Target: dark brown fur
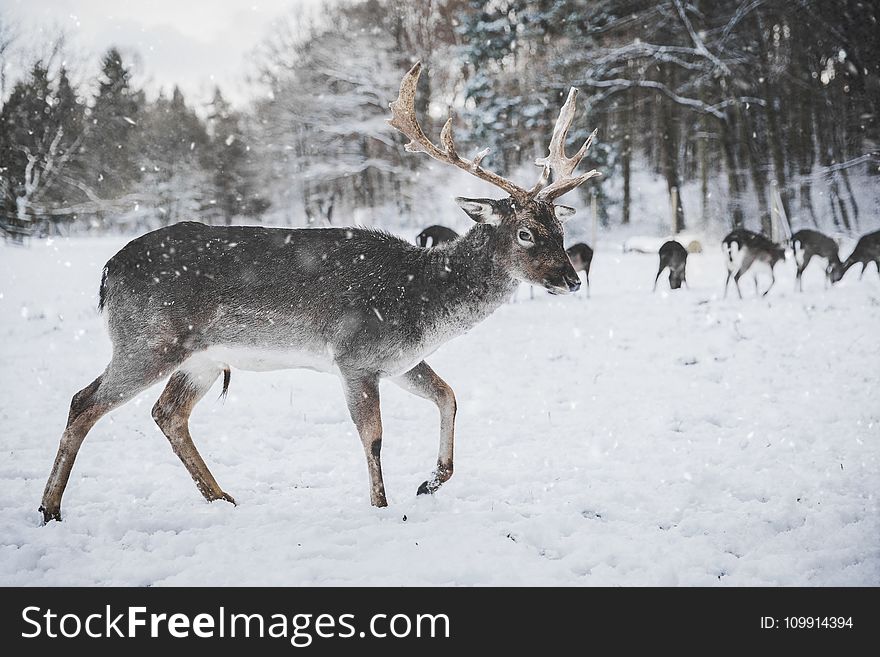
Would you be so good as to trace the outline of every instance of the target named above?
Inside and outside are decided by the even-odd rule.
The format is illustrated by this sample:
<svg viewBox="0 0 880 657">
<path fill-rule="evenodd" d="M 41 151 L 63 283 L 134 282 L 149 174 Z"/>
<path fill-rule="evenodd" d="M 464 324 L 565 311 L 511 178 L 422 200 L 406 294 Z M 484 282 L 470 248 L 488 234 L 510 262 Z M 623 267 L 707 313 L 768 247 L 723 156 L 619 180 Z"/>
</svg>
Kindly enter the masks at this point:
<svg viewBox="0 0 880 657">
<path fill-rule="evenodd" d="M 803 228 L 792 235 L 791 242 L 797 268 L 796 277 L 796 285 L 799 290 L 803 291 L 802 276 L 804 271 L 814 257 L 822 258 L 826 260 L 825 276 L 827 281 L 833 283 L 839 281 L 843 273 L 839 256 L 839 251 L 837 243 L 829 237 L 817 231 Z"/>
<path fill-rule="evenodd" d="M 842 277 L 849 269 L 857 264 L 861 264 L 862 267 L 859 278 L 861 279 L 869 263 L 874 262 L 877 267 L 878 273 L 880 275 L 880 231 L 876 231 L 865 235 L 861 237 L 853 251 L 843 264 L 840 276 Z"/>
<path fill-rule="evenodd" d="M 739 285 L 739 280 L 751 267 L 756 262 L 764 262 L 770 267 L 771 283 L 761 296 L 766 296 L 775 283 L 775 277 L 774 268 L 777 262 L 785 259 L 785 249 L 762 235 L 739 227 L 730 233 L 721 242 L 727 258 L 728 272 L 724 292 L 725 298 L 731 276 L 733 276 L 738 295 L 742 299 L 742 295 Z M 734 258 L 734 254 L 742 258 L 737 265 Z M 755 277 L 755 288 L 758 295 L 758 283 Z"/>
<path fill-rule="evenodd" d="M 441 225 L 433 225 L 428 227 L 419 233 L 416 238 L 416 244 L 421 247 L 435 247 L 448 242 L 452 241 L 458 237 L 458 233 L 451 229 Z M 430 239 L 430 245 L 427 243 Z"/>
<path fill-rule="evenodd" d="M 686 264 L 688 253 L 684 246 L 674 240 L 669 240 L 662 245 L 659 250 L 659 268 L 654 283 L 653 290 L 656 291 L 658 279 L 665 268 L 669 267 L 669 280 L 670 288 L 674 290 L 680 288 L 683 282 L 687 286 L 686 275 Z"/>
<path fill-rule="evenodd" d="M 569 247 L 566 252 L 569 257 L 576 272 L 584 271 L 585 280 L 587 288 L 587 296 L 590 297 L 590 278 L 589 280 L 592 259 L 594 253 L 592 248 L 585 243 L 579 242 Z"/>
</svg>

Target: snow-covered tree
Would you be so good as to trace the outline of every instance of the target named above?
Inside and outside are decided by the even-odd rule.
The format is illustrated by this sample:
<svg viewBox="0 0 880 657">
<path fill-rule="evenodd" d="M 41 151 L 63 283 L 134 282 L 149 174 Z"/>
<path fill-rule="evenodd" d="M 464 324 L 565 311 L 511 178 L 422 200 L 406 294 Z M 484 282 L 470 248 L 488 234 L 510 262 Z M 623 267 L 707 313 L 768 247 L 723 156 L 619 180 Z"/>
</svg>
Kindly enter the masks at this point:
<svg viewBox="0 0 880 657">
<path fill-rule="evenodd" d="M 137 152 L 132 146 L 136 141 L 140 109 L 144 104 L 143 93 L 132 88 L 130 82 L 131 74 L 129 68 L 124 64 L 120 51 L 113 47 L 103 56 L 98 91 L 88 118 L 88 129 L 84 145 L 84 152 L 90 174 L 84 182 L 102 199 L 112 199 L 131 191 L 141 175 Z"/>
<path fill-rule="evenodd" d="M 39 60 L 32 66 L 28 79 L 17 82 L 0 114 L 0 187 L 4 193 L 3 203 L 6 215 L 15 217 L 19 223 L 30 222 L 43 215 L 53 202 L 63 198 L 62 184 L 69 176 L 72 158 L 77 155 L 82 136 L 83 107 L 71 87 L 65 68 L 61 67 L 53 80 L 47 67 Z"/>
<path fill-rule="evenodd" d="M 233 110 L 222 94 L 219 88 L 216 88 L 209 108 L 208 125 L 210 136 L 209 160 L 208 165 L 212 172 L 213 190 L 214 195 L 213 202 L 223 221 L 229 225 L 236 216 L 258 216 L 268 207 L 258 187 L 252 160 L 252 152 L 240 113 Z"/>
<path fill-rule="evenodd" d="M 210 173 L 204 166 L 210 159 L 209 139 L 203 122 L 187 104 L 180 89 L 175 86 L 170 99 L 161 94 L 155 102 L 150 104 L 140 113 L 139 158 L 135 161 L 143 177 L 142 186 L 156 196 L 150 203 L 160 224 L 166 224 L 184 220 L 210 219 L 211 215 L 216 213 L 213 207 L 214 192 Z"/>
</svg>

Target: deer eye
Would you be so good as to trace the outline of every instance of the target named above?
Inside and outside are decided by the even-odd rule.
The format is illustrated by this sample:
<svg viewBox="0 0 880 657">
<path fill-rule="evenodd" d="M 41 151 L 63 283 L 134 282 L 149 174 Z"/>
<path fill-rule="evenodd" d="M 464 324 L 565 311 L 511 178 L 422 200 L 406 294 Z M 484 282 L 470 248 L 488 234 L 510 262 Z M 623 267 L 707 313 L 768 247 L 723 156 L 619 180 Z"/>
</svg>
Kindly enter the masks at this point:
<svg viewBox="0 0 880 657">
<path fill-rule="evenodd" d="M 529 246 L 534 243 L 534 239 L 532 233 L 528 229 L 520 228 L 517 233 L 517 238 L 520 244 L 524 246 Z"/>
</svg>

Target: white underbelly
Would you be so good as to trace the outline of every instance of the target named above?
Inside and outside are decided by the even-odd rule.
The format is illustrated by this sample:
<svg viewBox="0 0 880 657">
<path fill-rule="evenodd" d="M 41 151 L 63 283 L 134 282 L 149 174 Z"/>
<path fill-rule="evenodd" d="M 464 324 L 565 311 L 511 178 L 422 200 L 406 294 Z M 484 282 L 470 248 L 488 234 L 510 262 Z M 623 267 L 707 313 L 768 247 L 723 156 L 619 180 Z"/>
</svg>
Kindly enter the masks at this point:
<svg viewBox="0 0 880 657">
<path fill-rule="evenodd" d="M 185 370 L 199 369 L 203 367 L 229 367 L 242 370 L 257 372 L 301 368 L 324 372 L 337 372 L 332 351 L 328 348 L 323 351 L 294 349 L 266 349 L 229 345 L 215 345 L 193 355 L 181 368 Z"/>
<path fill-rule="evenodd" d="M 769 262 L 762 260 L 755 260 L 753 264 L 752 269 L 755 275 L 759 273 L 771 275 L 773 271 L 773 268 Z"/>
</svg>

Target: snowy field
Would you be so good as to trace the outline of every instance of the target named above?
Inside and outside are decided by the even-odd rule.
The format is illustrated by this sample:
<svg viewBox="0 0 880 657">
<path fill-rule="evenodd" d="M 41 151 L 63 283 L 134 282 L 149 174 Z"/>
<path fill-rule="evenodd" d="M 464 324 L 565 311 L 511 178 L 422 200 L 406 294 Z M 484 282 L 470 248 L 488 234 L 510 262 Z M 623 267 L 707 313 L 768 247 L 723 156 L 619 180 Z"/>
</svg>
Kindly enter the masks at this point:
<svg viewBox="0 0 880 657">
<path fill-rule="evenodd" d="M 92 381 L 109 360 L 110 344 L 95 308 L 101 267 L 126 240 L 103 238 L 35 242 L 30 249 L 0 247 L 0 359 L 4 381 L 0 418 L 0 585 L 846 585 L 880 585 L 880 396 L 880 279 L 872 267 L 861 282 L 855 269 L 833 290 L 825 291 L 819 264 L 806 273 L 804 294 L 794 294 L 794 264 L 780 264 L 777 288 L 759 300 L 750 281 L 742 285 L 746 299 L 720 298 L 726 269 L 715 245 L 689 259 L 690 291 L 650 293 L 657 256 L 620 253 L 618 244 L 604 243 L 593 260 L 592 298 L 521 294 L 470 333 L 444 346 L 428 361 L 455 389 L 459 402 L 455 476 L 433 497 L 414 495 L 436 460 L 439 419 L 433 405 L 383 383 L 383 465 L 390 507 L 370 508 L 366 464 L 335 377 L 302 371 L 261 374 L 233 371 L 229 398 L 218 401 L 219 384 L 196 409 L 191 425 L 196 444 L 220 483 L 240 504 L 206 503 L 149 415 L 159 385 L 100 421 L 85 440 L 63 501 L 64 522 L 40 526 L 38 507 L 73 393 Z"/>
</svg>

